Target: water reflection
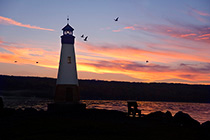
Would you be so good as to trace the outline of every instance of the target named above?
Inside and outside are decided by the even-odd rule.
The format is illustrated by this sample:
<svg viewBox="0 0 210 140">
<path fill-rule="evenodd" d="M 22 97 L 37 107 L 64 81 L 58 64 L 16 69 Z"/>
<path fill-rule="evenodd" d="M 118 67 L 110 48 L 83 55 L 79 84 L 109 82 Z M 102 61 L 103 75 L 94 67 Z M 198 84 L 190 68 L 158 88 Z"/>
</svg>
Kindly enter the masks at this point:
<svg viewBox="0 0 210 140">
<path fill-rule="evenodd" d="M 179 111 L 183 111 L 184 113 L 188 113 L 190 116 L 202 123 L 208 120 L 210 120 L 210 104 L 204 103 L 190 103 L 170 102 L 157 102 L 143 101 L 139 101 L 137 102 L 138 106 L 138 109 L 141 109 L 143 115 L 144 114 L 148 114 L 152 112 L 158 111 L 167 112 L 165 111 L 170 111 L 173 115 Z M 6 107 L 18 109 L 20 108 L 22 109 L 30 107 L 34 108 L 37 110 L 47 110 L 47 106 L 48 104 L 53 102 L 52 100 L 48 99 L 34 98 L 14 97 L 5 97 L 3 98 L 5 106 Z M 82 100 L 81 102 L 85 103 L 86 104 L 88 109 L 94 108 L 97 109 L 116 110 L 120 111 L 127 112 L 127 101 L 113 100 Z"/>
<path fill-rule="evenodd" d="M 141 109 L 143 115 L 144 114 L 148 114 L 152 112 L 158 111 L 167 112 L 165 111 L 170 111 L 172 114 L 173 115 L 179 111 L 184 111 L 182 112 L 187 113 L 192 117 L 202 123 L 206 121 L 210 120 L 210 104 L 204 103 L 190 103 L 172 102 L 157 102 L 143 101 L 138 101 L 137 103 L 138 105 L 138 109 Z M 125 112 L 127 112 L 127 101 L 123 101 L 107 100 L 106 101 L 102 100 L 98 101 L 99 100 L 84 100 L 81 102 L 86 103 L 88 109 L 89 108 L 102 109 L 113 110 L 117 110 Z"/>
</svg>

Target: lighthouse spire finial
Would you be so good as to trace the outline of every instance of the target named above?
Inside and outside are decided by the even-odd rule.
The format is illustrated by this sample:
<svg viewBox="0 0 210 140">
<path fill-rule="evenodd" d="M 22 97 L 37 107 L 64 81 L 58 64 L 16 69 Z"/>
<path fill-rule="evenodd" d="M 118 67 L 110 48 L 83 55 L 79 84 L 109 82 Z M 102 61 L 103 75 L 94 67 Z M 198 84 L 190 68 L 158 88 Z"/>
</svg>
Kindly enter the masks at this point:
<svg viewBox="0 0 210 140">
<path fill-rule="evenodd" d="M 69 16 L 67 16 L 67 24 L 69 24 Z"/>
</svg>

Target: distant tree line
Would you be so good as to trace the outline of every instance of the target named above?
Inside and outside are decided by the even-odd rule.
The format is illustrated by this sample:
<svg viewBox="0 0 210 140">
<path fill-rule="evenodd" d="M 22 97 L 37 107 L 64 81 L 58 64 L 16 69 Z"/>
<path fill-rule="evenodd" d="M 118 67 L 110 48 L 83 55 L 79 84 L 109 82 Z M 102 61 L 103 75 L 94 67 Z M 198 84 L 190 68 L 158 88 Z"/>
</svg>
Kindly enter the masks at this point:
<svg viewBox="0 0 210 140">
<path fill-rule="evenodd" d="M 210 103 L 210 85 L 193 85 L 185 84 L 163 83 L 148 83 L 122 82 L 110 81 L 88 80 L 79 80 L 80 92 L 81 99 L 108 100 L 128 100 L 151 101 L 163 101 L 186 102 L 201 102 Z M 5 96 L 32 96 L 46 98 L 53 98 L 55 91 L 56 79 L 51 78 L 31 77 L 9 76 L 4 75 L 0 75 L 0 95 Z"/>
</svg>

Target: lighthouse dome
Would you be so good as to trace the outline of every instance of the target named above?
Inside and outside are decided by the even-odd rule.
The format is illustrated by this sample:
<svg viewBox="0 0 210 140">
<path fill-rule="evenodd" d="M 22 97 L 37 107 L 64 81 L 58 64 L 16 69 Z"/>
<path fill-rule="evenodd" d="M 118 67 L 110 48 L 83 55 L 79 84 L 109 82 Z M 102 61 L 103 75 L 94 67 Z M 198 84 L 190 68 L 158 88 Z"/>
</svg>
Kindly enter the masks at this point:
<svg viewBox="0 0 210 140">
<path fill-rule="evenodd" d="M 68 24 L 61 30 L 66 31 L 73 31 L 74 29 Z"/>
</svg>

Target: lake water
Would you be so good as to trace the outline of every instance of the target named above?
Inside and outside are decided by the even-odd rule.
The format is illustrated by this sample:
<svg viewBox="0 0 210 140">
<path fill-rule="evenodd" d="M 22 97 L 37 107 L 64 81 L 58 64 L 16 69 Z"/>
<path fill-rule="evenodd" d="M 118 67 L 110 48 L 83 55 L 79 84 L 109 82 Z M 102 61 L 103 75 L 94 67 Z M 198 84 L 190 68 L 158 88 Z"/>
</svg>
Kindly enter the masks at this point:
<svg viewBox="0 0 210 140">
<path fill-rule="evenodd" d="M 191 117 L 197 120 L 201 123 L 202 123 L 206 121 L 210 121 L 210 104 L 206 103 L 192 103 L 172 102 L 163 102 L 143 101 L 137 101 L 138 105 L 138 109 L 141 109 L 143 115 L 144 114 L 148 114 L 152 112 L 159 111 L 160 111 L 164 112 L 169 111 L 174 115 L 179 111 L 183 111 L 184 113 L 188 113 Z M 29 97 L 31 98 L 21 97 L 3 97 L 5 107 L 18 109 L 20 108 L 22 109 L 30 107 L 34 108 L 38 110 L 47 110 L 47 104 L 51 103 L 54 101 L 52 100 L 39 98 Z M 127 112 L 127 101 L 117 100 L 82 100 L 81 102 L 85 103 L 88 109 L 92 109 L 93 108 L 97 109 L 116 110 L 120 111 Z"/>
</svg>

